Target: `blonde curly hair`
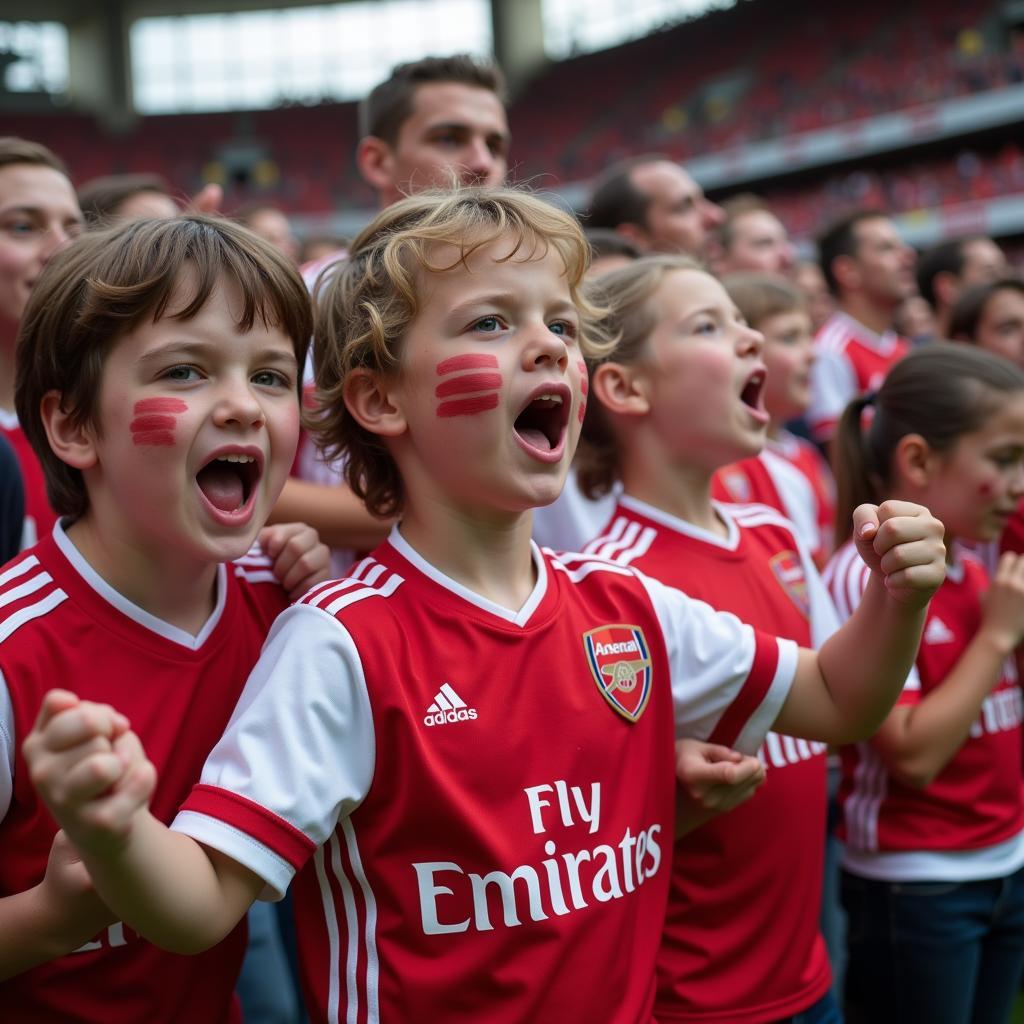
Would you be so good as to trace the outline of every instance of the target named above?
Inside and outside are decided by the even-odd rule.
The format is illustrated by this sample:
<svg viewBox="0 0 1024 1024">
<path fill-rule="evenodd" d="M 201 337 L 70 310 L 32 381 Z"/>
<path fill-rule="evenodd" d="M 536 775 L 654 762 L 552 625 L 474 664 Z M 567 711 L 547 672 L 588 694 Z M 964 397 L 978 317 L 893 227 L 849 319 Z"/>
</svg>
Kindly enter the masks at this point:
<svg viewBox="0 0 1024 1024">
<path fill-rule="evenodd" d="M 580 315 L 580 345 L 584 356 L 598 356 L 604 349 L 603 336 L 598 325 L 605 311 L 582 296 L 580 287 L 589 262 L 589 247 L 575 217 L 520 189 L 471 187 L 452 191 L 426 191 L 387 207 L 353 242 L 348 259 L 336 274 L 322 281 L 316 296 L 314 358 L 317 392 L 314 409 L 306 418 L 327 460 L 343 459 L 348 484 L 373 514 L 390 517 L 402 512 L 404 488 L 396 466 L 381 438 L 362 427 L 350 413 L 343 398 L 347 378 L 357 368 L 382 376 L 399 372 L 402 340 L 418 313 L 422 272 L 439 274 L 465 264 L 473 253 L 508 235 L 515 243 L 501 261 L 542 259 L 552 247 L 562 260 L 572 299 Z M 446 258 L 453 248 L 458 253 L 454 259 Z M 436 262 L 443 251 L 445 262 Z"/>
</svg>

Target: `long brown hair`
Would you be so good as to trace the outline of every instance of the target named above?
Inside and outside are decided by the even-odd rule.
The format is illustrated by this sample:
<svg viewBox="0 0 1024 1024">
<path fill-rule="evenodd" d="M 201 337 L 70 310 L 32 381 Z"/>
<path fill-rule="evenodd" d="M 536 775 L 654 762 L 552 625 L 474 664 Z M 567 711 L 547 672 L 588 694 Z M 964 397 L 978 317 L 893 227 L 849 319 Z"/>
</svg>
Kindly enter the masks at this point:
<svg viewBox="0 0 1024 1024">
<path fill-rule="evenodd" d="M 964 435 L 978 431 L 1011 394 L 1024 391 L 1024 373 L 1010 362 L 976 348 L 946 343 L 933 343 L 910 353 L 890 371 L 880 390 L 854 399 L 845 409 L 837 429 L 834 460 L 838 486 L 836 544 L 842 544 L 852 536 L 852 511 L 863 502 L 875 503 L 882 499 L 891 485 L 891 459 L 900 440 L 910 434 L 919 434 L 935 452 L 948 453 Z M 871 406 L 874 414 L 868 423 L 864 412 Z"/>
</svg>

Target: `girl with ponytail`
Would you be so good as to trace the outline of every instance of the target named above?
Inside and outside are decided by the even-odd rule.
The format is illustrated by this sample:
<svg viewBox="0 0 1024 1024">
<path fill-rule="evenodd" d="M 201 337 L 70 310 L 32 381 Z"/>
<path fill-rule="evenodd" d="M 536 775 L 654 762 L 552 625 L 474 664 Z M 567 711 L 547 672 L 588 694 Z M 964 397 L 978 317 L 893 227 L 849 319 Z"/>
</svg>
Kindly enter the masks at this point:
<svg viewBox="0 0 1024 1024">
<path fill-rule="evenodd" d="M 927 1021 L 931 1024 L 1001 1024 L 1008 1020 L 1024 962 L 1024 802 L 1022 798 L 1021 693 L 1011 655 L 1024 636 L 1024 557 L 1004 554 L 990 584 L 983 566 L 958 543 L 995 540 L 1024 494 L 1024 373 L 1009 362 L 968 346 L 936 344 L 914 351 L 892 369 L 880 389 L 849 404 L 839 424 L 835 451 L 838 482 L 837 540 L 841 545 L 824 573 L 841 618 L 851 615 L 862 597 L 868 573 L 850 538 L 849 511 L 883 495 L 927 505 L 946 527 L 947 578 L 931 603 L 916 665 L 896 706 L 873 739 L 843 748 L 843 783 L 840 791 L 845 837 L 842 890 L 849 921 L 849 958 L 845 990 L 848 1022 Z"/>
</svg>

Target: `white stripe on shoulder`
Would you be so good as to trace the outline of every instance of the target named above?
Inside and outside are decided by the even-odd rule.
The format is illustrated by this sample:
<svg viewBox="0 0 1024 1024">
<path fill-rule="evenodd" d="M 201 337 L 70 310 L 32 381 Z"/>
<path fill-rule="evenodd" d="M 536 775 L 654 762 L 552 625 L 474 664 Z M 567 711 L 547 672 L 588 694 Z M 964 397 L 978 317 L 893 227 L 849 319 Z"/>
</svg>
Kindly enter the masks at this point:
<svg viewBox="0 0 1024 1024">
<path fill-rule="evenodd" d="M 234 567 L 234 575 L 238 578 L 244 579 L 250 583 L 269 583 L 274 584 L 279 583 L 278 579 L 274 572 L 270 569 L 263 569 L 256 571 L 246 571 L 246 569 L 236 563 Z"/>
<path fill-rule="evenodd" d="M 63 590 L 56 588 L 35 604 L 23 607 L 9 616 L 0 623 L 0 643 L 6 640 L 23 625 L 28 622 L 46 615 L 68 598 Z"/>
<path fill-rule="evenodd" d="M 352 570 L 363 578 L 351 577 L 321 585 L 302 598 L 298 603 L 318 608 L 332 615 L 352 604 L 370 597 L 390 597 L 404 581 L 403 577 L 388 570 L 386 566 L 371 558 L 367 558 Z"/>
<path fill-rule="evenodd" d="M 593 572 L 609 572 L 615 574 L 627 576 L 636 576 L 636 572 L 627 566 L 619 564 L 613 561 L 592 559 L 583 561 L 585 556 L 575 556 L 571 561 L 582 561 L 580 565 L 573 569 L 569 568 L 564 558 L 560 556 L 554 556 L 551 561 L 552 568 L 563 573 L 574 583 L 578 583 Z"/>
<path fill-rule="evenodd" d="M 628 565 L 633 561 L 647 553 L 657 536 L 657 531 L 654 527 L 644 526 L 625 517 L 620 517 L 613 522 L 609 531 L 586 546 L 585 551 L 593 557 L 610 561 L 623 565 Z"/>
<path fill-rule="evenodd" d="M 0 588 L 6 586 L 11 580 L 16 579 L 29 571 L 39 565 L 38 559 L 33 555 L 29 555 L 19 561 L 0 575 Z"/>
</svg>

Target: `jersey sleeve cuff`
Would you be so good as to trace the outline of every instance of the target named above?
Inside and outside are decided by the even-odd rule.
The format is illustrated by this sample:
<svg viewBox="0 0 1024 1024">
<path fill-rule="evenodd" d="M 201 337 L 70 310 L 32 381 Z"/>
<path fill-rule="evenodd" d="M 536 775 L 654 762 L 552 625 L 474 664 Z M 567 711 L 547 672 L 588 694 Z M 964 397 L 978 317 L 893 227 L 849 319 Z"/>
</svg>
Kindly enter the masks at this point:
<svg viewBox="0 0 1024 1024">
<path fill-rule="evenodd" d="M 195 787 L 172 824 L 172 828 L 222 853 L 256 873 L 268 884 L 262 898 L 280 899 L 298 870 L 316 849 L 316 844 L 298 829 L 266 809 L 239 795 L 213 786 L 201 784 Z"/>
<path fill-rule="evenodd" d="M 773 674 L 760 703 L 747 720 L 739 734 L 731 745 L 741 752 L 752 753 L 760 748 L 778 716 L 789 693 L 796 672 L 799 648 L 792 640 L 778 638 L 767 638 L 762 634 L 757 637 L 759 646 L 767 640 L 774 643 L 777 651 Z"/>
</svg>

